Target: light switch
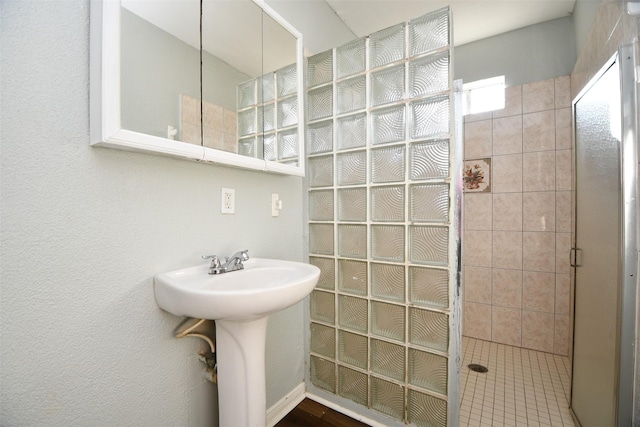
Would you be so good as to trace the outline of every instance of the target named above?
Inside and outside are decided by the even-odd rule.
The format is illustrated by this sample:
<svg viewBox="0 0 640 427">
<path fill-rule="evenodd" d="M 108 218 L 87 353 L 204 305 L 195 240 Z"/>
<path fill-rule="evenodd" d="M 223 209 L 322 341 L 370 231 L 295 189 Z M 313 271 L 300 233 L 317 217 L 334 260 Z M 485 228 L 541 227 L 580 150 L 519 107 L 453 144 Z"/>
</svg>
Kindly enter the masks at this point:
<svg viewBox="0 0 640 427">
<path fill-rule="evenodd" d="M 280 210 L 282 210 L 282 201 L 279 197 L 279 193 L 272 193 L 272 200 L 271 204 L 272 210 L 272 216 L 275 217 L 279 216 Z"/>
</svg>

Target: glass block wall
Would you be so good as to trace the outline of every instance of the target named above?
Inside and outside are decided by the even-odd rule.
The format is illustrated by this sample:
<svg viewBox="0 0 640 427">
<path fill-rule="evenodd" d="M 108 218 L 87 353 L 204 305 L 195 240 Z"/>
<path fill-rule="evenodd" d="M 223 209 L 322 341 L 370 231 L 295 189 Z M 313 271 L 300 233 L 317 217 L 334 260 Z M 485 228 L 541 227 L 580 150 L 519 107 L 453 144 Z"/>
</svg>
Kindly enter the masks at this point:
<svg viewBox="0 0 640 427">
<path fill-rule="evenodd" d="M 460 162 L 454 140 L 455 132 L 450 11 L 446 8 L 378 32 L 307 59 L 307 126 L 309 241 L 310 262 L 322 270 L 320 281 L 310 298 L 309 392 L 341 405 L 362 404 L 357 411 L 373 419 L 382 418 L 384 425 L 457 426 L 459 345 L 458 249 L 459 245 L 458 207 Z"/>
<path fill-rule="evenodd" d="M 298 118 L 297 85 L 298 81 L 295 63 L 276 71 L 240 84 L 237 89 L 238 154 L 294 165 L 298 165 Z"/>
</svg>

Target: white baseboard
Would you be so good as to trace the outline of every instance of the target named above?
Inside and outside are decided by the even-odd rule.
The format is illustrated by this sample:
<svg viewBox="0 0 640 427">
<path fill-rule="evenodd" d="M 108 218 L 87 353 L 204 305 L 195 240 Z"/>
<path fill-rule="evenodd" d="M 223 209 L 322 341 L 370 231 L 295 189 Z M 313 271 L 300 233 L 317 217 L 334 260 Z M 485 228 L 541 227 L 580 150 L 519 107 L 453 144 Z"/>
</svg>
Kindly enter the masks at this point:
<svg viewBox="0 0 640 427">
<path fill-rule="evenodd" d="M 306 396 L 306 390 L 305 383 L 302 382 L 283 398 L 267 410 L 267 427 L 272 427 L 276 424 L 283 418 L 301 402 L 303 401 Z"/>
</svg>

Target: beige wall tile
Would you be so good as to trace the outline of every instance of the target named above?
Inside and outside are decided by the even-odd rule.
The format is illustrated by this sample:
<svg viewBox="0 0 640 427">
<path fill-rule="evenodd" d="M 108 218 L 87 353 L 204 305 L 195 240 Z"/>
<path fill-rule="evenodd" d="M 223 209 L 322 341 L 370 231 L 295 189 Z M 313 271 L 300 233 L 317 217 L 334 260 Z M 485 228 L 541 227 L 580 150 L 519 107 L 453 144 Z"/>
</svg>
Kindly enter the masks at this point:
<svg viewBox="0 0 640 427">
<path fill-rule="evenodd" d="M 555 149 L 571 149 L 573 145 L 572 136 L 572 112 L 571 108 L 555 109 L 556 136 L 555 134 L 556 145 Z"/>
<path fill-rule="evenodd" d="M 464 296 L 465 302 L 473 302 L 485 304 L 491 304 L 492 280 L 492 270 L 489 268 L 473 267 L 469 266 L 464 268 Z"/>
<path fill-rule="evenodd" d="M 483 194 L 481 193 L 474 194 L 470 193 L 466 193 L 464 196 L 464 222 L 465 230 L 492 230 L 492 194 L 488 193 Z"/>
<path fill-rule="evenodd" d="M 555 232 L 524 232 L 522 237 L 523 269 L 527 271 L 555 272 L 556 257 L 555 256 Z"/>
<path fill-rule="evenodd" d="M 468 302 L 464 304 L 463 333 L 466 336 L 484 340 L 491 340 L 491 306 L 489 305 Z"/>
<path fill-rule="evenodd" d="M 220 132 L 224 131 L 223 130 L 223 107 L 206 101 L 203 103 L 204 113 L 204 126 Z"/>
<path fill-rule="evenodd" d="M 223 132 L 226 133 L 236 135 L 237 133 L 237 115 L 235 111 L 224 109 L 223 112 Z"/>
<path fill-rule="evenodd" d="M 492 162 L 492 187 L 494 193 L 515 192 L 521 192 L 523 187 L 522 166 L 523 158 L 521 154 L 512 154 L 514 155 L 494 156 Z"/>
<path fill-rule="evenodd" d="M 561 316 L 557 327 L 555 315 L 570 316 L 570 275 L 564 262 L 566 245 L 570 240 L 572 223 L 571 194 L 572 112 L 572 81 L 570 75 L 505 89 L 505 109 L 465 117 L 465 159 L 492 157 L 492 194 L 465 194 L 465 233 L 463 237 L 465 273 L 465 311 L 469 303 L 476 312 L 483 311 L 483 323 L 487 318 L 486 309 L 491 310 L 489 327 L 486 323 L 472 326 L 473 334 L 502 343 L 539 349 L 566 354 L 569 343 Z M 524 318 L 521 310 L 528 312 L 527 319 L 534 322 L 525 335 Z M 548 327 L 536 334 L 536 327 Z M 555 334 L 558 327 L 561 335 Z"/>
<path fill-rule="evenodd" d="M 556 233 L 556 273 L 570 273 L 570 261 L 569 254 L 572 246 L 571 243 L 571 233 L 567 232 L 568 233 Z"/>
<path fill-rule="evenodd" d="M 194 98 L 187 95 L 180 95 L 181 107 L 181 122 L 200 126 L 200 121 L 201 116 L 200 111 L 200 102 Z"/>
<path fill-rule="evenodd" d="M 530 152 L 555 150 L 556 144 L 555 110 L 547 110 L 538 112 L 526 114 L 522 116 L 522 148 L 524 152 Z"/>
<path fill-rule="evenodd" d="M 552 191 L 547 192 L 536 192 L 522 193 L 523 200 L 522 204 L 523 208 L 523 231 L 555 231 L 555 213 L 556 193 Z"/>
<path fill-rule="evenodd" d="M 571 201 L 571 191 L 558 191 L 554 194 L 556 194 L 556 232 L 572 232 L 572 223 L 573 221 Z"/>
<path fill-rule="evenodd" d="M 522 232 L 506 231 L 493 231 L 493 268 L 514 269 L 522 269 L 523 252 L 522 247 Z"/>
<path fill-rule="evenodd" d="M 200 145 L 201 137 L 201 131 L 200 124 L 196 124 L 182 123 L 182 141 L 185 142 L 197 145 Z"/>
<path fill-rule="evenodd" d="M 501 110 L 497 110 L 493 112 L 493 119 L 497 118 L 518 115 L 522 115 L 522 86 L 520 85 L 505 88 L 505 108 Z"/>
<path fill-rule="evenodd" d="M 554 95 L 555 89 L 555 84 L 554 79 L 549 79 L 547 80 L 529 83 L 523 85 L 523 114 L 539 111 L 554 109 L 555 103 Z"/>
<path fill-rule="evenodd" d="M 547 152 L 523 153 L 522 184 L 523 191 L 551 191 L 556 189 L 555 174 L 556 176 L 556 152 L 552 151 L 545 151 Z"/>
<path fill-rule="evenodd" d="M 523 135 L 522 133 L 523 119 L 521 115 L 493 119 L 493 155 L 499 155 L 523 153 Z"/>
<path fill-rule="evenodd" d="M 571 321 L 570 316 L 564 315 L 556 315 L 555 318 L 554 347 L 554 353 L 565 356 L 569 356 L 569 348 L 571 336 Z"/>
<path fill-rule="evenodd" d="M 495 306 L 507 307 L 521 309 L 522 305 L 522 270 L 517 270 L 495 269 L 494 267 L 492 278 L 492 298 L 491 302 Z"/>
<path fill-rule="evenodd" d="M 570 310 L 571 278 L 570 274 L 556 274 L 555 305 L 555 314 L 570 315 Z"/>
<path fill-rule="evenodd" d="M 235 134 L 224 133 L 223 136 L 223 140 L 224 150 L 229 152 L 236 153 L 238 152 L 238 141 Z"/>
<path fill-rule="evenodd" d="M 571 76 L 571 90 L 574 97 L 581 91 L 588 82 L 600 69 L 604 63 L 617 49 L 622 40 L 620 39 L 623 35 L 621 18 L 635 21 L 633 17 L 629 17 L 623 9 L 625 2 L 619 0 L 603 2 L 594 21 L 591 31 L 581 51 Z M 628 43 L 636 38 L 638 33 L 637 22 L 633 22 L 633 29 L 626 39 Z"/>
<path fill-rule="evenodd" d="M 544 312 L 553 313 L 555 309 L 555 273 L 550 273 L 523 271 L 523 302 L 522 306 L 524 310 Z"/>
<path fill-rule="evenodd" d="M 547 352 L 553 352 L 554 348 L 555 322 L 554 314 L 530 311 L 523 310 L 522 315 L 522 347 Z"/>
<path fill-rule="evenodd" d="M 207 127 L 203 127 L 204 139 L 204 145 L 211 148 L 223 150 L 224 146 L 223 132 L 218 129 L 214 129 Z"/>
<path fill-rule="evenodd" d="M 616 0 L 607 0 L 603 2 L 603 20 L 602 24 L 607 28 L 617 28 L 621 23 L 622 15 L 626 13 L 626 6 L 624 1 Z M 606 42 L 613 42 L 616 46 L 623 40 L 621 35 L 616 38 L 612 32 L 607 38 Z"/>
<path fill-rule="evenodd" d="M 502 193 L 498 194 L 493 194 L 493 230 L 512 231 L 522 231 L 522 218 L 523 214 L 522 193 Z"/>
<path fill-rule="evenodd" d="M 233 135 L 237 135 L 238 131 L 238 114 L 234 111 L 225 109 L 222 112 L 222 123 L 223 129 L 222 129 L 224 133 L 229 133 Z"/>
<path fill-rule="evenodd" d="M 488 267 L 492 267 L 492 232 L 488 231 L 465 231 L 463 238 L 464 252 L 463 262 L 467 266 Z"/>
<path fill-rule="evenodd" d="M 492 315 L 491 340 L 495 342 L 521 347 L 522 339 L 521 341 L 522 335 L 521 325 L 522 321 L 521 314 L 521 310 L 503 307 L 492 307 Z"/>
<path fill-rule="evenodd" d="M 490 157 L 492 154 L 492 120 L 484 120 L 482 121 L 478 121 L 465 123 L 464 128 L 464 153 L 465 159 L 473 159 L 486 157 Z"/>
<path fill-rule="evenodd" d="M 566 76 L 556 77 L 554 81 L 555 91 L 555 108 L 558 109 L 560 108 L 571 107 L 571 83 L 570 76 Z"/>
<path fill-rule="evenodd" d="M 556 150 L 556 190 L 560 191 L 565 190 L 572 190 L 572 150 Z"/>
</svg>

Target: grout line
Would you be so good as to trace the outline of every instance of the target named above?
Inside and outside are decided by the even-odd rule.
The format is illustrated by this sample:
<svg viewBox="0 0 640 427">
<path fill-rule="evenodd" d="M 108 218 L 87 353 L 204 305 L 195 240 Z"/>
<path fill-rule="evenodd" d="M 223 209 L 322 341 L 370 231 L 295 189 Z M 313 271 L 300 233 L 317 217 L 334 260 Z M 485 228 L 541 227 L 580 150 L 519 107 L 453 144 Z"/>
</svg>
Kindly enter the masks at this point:
<svg viewBox="0 0 640 427">
<path fill-rule="evenodd" d="M 551 354 L 467 337 L 463 337 L 461 388 L 462 392 L 460 426 L 466 427 L 483 425 L 502 426 L 560 426 L 575 427 L 568 408 L 568 390 L 569 384 L 568 357 Z M 488 367 L 490 372 L 483 374 L 470 371 L 466 366 L 471 363 L 477 363 Z"/>
</svg>

